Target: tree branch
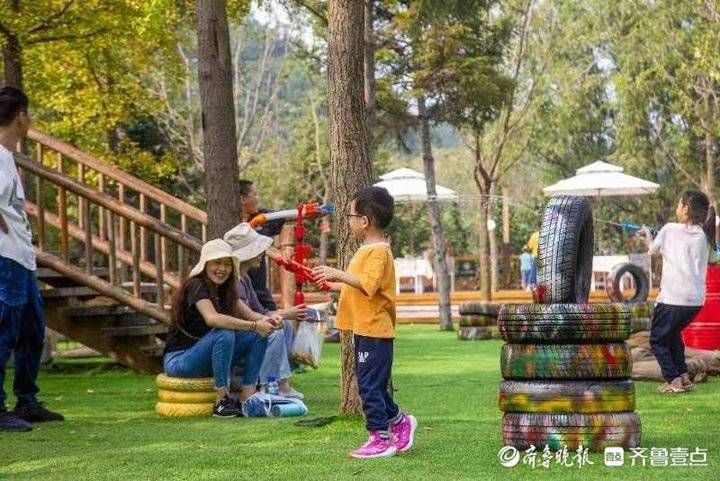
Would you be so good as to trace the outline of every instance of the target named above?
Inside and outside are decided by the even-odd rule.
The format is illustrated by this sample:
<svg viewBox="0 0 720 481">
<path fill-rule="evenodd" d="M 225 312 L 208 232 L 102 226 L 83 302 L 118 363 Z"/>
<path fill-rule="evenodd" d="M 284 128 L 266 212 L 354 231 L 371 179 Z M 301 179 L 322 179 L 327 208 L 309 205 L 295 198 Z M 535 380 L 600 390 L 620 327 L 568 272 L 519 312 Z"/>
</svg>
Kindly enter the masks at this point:
<svg viewBox="0 0 720 481">
<path fill-rule="evenodd" d="M 63 16 L 69 9 L 76 0 L 67 0 L 66 2 L 60 10 L 50 15 L 42 21 L 32 27 L 28 30 L 28 34 L 32 34 L 47 30 L 53 27 L 52 22 L 57 19 Z"/>
<path fill-rule="evenodd" d="M 322 24 L 326 27 L 329 25 L 327 16 L 326 16 L 318 9 L 312 5 L 310 1 L 300 0 L 294 0 L 298 5 L 304 8 L 315 17 L 320 20 Z"/>
<path fill-rule="evenodd" d="M 27 45 L 34 45 L 43 43 L 47 43 L 59 41 L 72 41 L 86 39 L 94 37 L 108 31 L 108 28 L 102 28 L 97 30 L 83 34 L 74 34 L 60 35 L 36 38 L 36 39 L 27 41 Z"/>
</svg>

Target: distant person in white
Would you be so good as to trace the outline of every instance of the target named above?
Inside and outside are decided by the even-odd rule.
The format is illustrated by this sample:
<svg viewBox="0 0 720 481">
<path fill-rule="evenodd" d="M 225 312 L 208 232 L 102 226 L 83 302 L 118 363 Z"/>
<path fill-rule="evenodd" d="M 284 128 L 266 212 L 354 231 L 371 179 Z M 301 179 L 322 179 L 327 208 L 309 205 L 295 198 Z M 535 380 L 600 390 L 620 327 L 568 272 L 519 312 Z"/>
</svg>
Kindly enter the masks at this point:
<svg viewBox="0 0 720 481">
<path fill-rule="evenodd" d="M 28 108 L 28 99 L 24 93 L 12 87 L 0 88 L 0 431 L 28 431 L 32 429 L 32 423 L 64 420 L 63 416 L 45 408 L 37 399 L 39 389 L 36 384 L 45 332 L 45 320 L 35 272 L 36 264 L 29 222 L 24 210 L 25 195 L 15 162 L 14 153 L 18 143 L 26 136 L 30 123 Z M 4 390 L 5 367 L 13 351 L 15 372 L 13 390 L 17 401 L 14 411 L 8 411 L 6 405 L 6 394 Z"/>
<path fill-rule="evenodd" d="M 650 254 L 661 255 L 663 260 L 661 285 L 653 315 L 651 326 L 650 344 L 659 364 L 666 383 L 659 387 L 659 392 L 669 394 L 686 392 L 694 387 L 688 375 L 681 332 L 693 319 L 705 302 L 705 282 L 708 263 L 714 263 L 718 260 L 715 250 L 715 211 L 709 204 L 708 198 L 703 192 L 687 191 L 681 196 L 676 209 L 677 223 L 668 223 L 659 232 L 654 240 L 646 227 L 641 230 Z"/>
</svg>

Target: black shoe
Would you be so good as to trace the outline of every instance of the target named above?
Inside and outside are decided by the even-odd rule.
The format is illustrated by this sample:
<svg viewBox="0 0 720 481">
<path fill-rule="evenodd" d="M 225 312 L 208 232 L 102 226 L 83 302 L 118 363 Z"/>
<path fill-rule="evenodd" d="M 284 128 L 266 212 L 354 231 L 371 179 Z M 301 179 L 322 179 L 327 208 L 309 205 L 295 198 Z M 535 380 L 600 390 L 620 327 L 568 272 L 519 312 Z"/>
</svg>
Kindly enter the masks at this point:
<svg viewBox="0 0 720 481">
<path fill-rule="evenodd" d="M 64 417 L 60 414 L 47 409 L 40 403 L 28 403 L 26 404 L 19 404 L 15 407 L 14 414 L 18 417 L 28 422 L 35 423 L 53 421 L 64 421 Z"/>
<path fill-rule="evenodd" d="M 230 418 L 242 416 L 242 412 L 238 404 L 233 400 L 229 398 L 225 397 L 215 403 L 213 411 L 213 417 L 224 418 Z"/>
<path fill-rule="evenodd" d="M 7 431 L 24 432 L 31 431 L 33 426 L 28 422 L 20 418 L 11 412 L 5 411 L 0 411 L 0 431 Z"/>
</svg>

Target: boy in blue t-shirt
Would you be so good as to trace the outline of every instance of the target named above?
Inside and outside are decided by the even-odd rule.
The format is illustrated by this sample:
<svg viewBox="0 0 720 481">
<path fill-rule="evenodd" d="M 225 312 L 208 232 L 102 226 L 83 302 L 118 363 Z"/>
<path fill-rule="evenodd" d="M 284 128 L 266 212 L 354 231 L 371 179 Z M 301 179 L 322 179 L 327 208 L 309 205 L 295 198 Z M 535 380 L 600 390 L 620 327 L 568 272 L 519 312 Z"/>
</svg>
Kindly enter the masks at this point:
<svg viewBox="0 0 720 481">
<path fill-rule="evenodd" d="M 533 277 L 534 263 L 535 259 L 531 253 L 529 248 L 527 245 L 523 247 L 523 252 L 520 257 L 521 284 L 523 290 L 528 291 L 531 289 L 534 283 Z"/>
</svg>

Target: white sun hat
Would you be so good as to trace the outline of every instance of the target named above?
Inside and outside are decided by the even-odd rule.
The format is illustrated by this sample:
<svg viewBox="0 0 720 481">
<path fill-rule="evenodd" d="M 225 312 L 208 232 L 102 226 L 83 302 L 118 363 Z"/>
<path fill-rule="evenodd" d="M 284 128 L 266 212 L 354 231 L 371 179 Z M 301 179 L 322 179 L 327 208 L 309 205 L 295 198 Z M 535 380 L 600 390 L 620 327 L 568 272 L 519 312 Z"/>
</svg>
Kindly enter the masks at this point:
<svg viewBox="0 0 720 481">
<path fill-rule="evenodd" d="M 202 247 L 199 261 L 192 269 L 189 275 L 191 277 L 197 276 L 203 272 L 208 261 L 226 258 L 231 258 L 233 262 L 235 275 L 238 273 L 238 260 L 234 254 L 230 245 L 222 239 L 215 239 L 205 243 Z"/>
<path fill-rule="evenodd" d="M 258 234 L 248 223 L 241 223 L 226 233 L 223 238 L 225 242 L 229 244 L 232 250 L 233 255 L 241 262 L 250 260 L 258 256 L 267 250 L 273 244 L 273 239 L 269 237 Z"/>
</svg>

